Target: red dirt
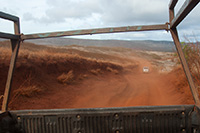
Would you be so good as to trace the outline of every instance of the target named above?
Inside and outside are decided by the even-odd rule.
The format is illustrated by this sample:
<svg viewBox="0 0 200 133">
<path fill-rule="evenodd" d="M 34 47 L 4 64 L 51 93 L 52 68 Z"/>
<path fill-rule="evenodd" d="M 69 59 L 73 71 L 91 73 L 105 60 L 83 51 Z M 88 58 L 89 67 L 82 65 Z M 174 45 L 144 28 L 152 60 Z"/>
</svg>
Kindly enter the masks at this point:
<svg viewBox="0 0 200 133">
<path fill-rule="evenodd" d="M 173 83 L 171 79 L 172 75 L 160 74 L 153 70 L 148 74 L 142 73 L 142 66 L 147 65 L 151 67 L 149 62 L 143 59 L 139 59 L 140 65 L 136 68 L 129 72 L 122 74 L 116 75 L 112 74 L 108 74 L 99 76 L 93 76 L 85 80 L 79 84 L 73 85 L 61 85 L 56 82 L 52 79 L 49 83 L 51 87 L 45 93 L 26 99 L 28 100 L 19 99 L 20 107 L 18 103 L 11 106 L 14 109 L 41 109 L 64 108 L 85 108 L 108 107 L 118 107 L 139 106 L 148 105 L 146 106 L 155 105 L 171 105 L 188 104 L 185 100 L 185 95 L 179 91 Z"/>
<path fill-rule="evenodd" d="M 19 57 L 17 64 L 13 82 L 13 90 L 11 96 L 11 102 L 9 105 L 9 109 L 45 109 L 68 108 L 85 108 L 108 107 L 124 107 L 133 106 L 170 105 L 189 104 L 193 104 L 192 98 L 187 84 L 182 85 L 184 81 L 185 83 L 184 74 L 182 70 L 164 74 L 160 74 L 151 66 L 151 62 L 140 57 L 131 57 L 134 65 L 133 67 L 122 68 L 122 66 L 114 64 L 110 62 L 105 62 L 89 59 L 82 57 L 65 54 L 53 55 L 55 54 L 46 52 L 42 53 L 34 53 L 23 51 Z M 31 96 L 22 96 L 13 100 L 14 93 L 23 83 L 31 73 L 32 79 L 28 85 L 37 85 L 42 88 L 42 91 Z M 64 72 L 67 73 L 68 71 L 73 70 L 76 82 L 68 85 L 60 84 L 56 78 Z M 9 60 L 0 60 L 0 61 L 4 62 L 0 64 L 0 95 L 4 94 L 2 89 L 5 85 L 5 78 L 7 73 Z M 141 69 L 145 66 L 150 66 L 150 73 L 143 73 Z M 96 70 L 101 69 L 100 74 L 95 75 L 91 74 L 91 70 Z M 107 71 L 107 67 L 120 72 L 118 74 Z M 87 76 L 82 79 L 78 76 L 86 74 Z"/>
<path fill-rule="evenodd" d="M 154 105 L 172 105 L 185 104 L 183 100 L 183 95 L 176 90 L 175 86 L 171 85 L 166 78 L 171 78 L 164 75 L 159 74 L 155 71 L 151 71 L 150 73 L 146 74 L 142 73 L 142 68 L 143 64 L 149 64 L 149 62 L 140 59 L 140 66 L 136 69 L 131 72 L 122 76 L 115 77 L 111 76 L 107 76 L 106 79 L 102 79 L 98 81 L 93 80 L 85 82 L 85 89 L 79 93 L 81 93 L 72 107 L 77 108 L 83 108 L 88 107 L 86 108 L 97 107 L 123 107 L 131 106 Z"/>
</svg>

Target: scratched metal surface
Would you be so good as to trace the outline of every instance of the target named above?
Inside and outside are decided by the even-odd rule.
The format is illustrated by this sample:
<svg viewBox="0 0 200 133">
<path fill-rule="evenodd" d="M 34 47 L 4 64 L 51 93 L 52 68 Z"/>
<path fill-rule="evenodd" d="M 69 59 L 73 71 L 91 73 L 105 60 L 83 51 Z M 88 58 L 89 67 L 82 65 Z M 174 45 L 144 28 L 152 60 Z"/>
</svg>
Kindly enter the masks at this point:
<svg viewBox="0 0 200 133">
<path fill-rule="evenodd" d="M 168 24 L 166 23 L 167 24 L 153 25 L 147 25 L 133 26 L 117 27 L 104 28 L 92 29 L 86 29 L 80 30 L 68 31 L 54 32 L 44 33 L 32 34 L 22 35 L 21 38 L 23 40 L 32 39 L 45 38 L 56 37 L 67 36 L 84 35 L 100 34 L 111 33 L 126 32 L 141 31 L 158 30 L 169 30 L 168 28 Z"/>
<path fill-rule="evenodd" d="M 18 123 L 22 126 L 26 133 L 88 133 L 139 133 L 137 132 L 145 133 L 149 132 L 167 133 L 190 132 L 192 124 L 191 121 L 191 113 L 194 109 L 194 105 L 184 105 L 180 106 L 156 106 L 117 108 L 107 108 L 85 109 L 65 109 L 43 110 L 12 111 L 11 113 L 15 116 L 18 121 Z"/>
</svg>

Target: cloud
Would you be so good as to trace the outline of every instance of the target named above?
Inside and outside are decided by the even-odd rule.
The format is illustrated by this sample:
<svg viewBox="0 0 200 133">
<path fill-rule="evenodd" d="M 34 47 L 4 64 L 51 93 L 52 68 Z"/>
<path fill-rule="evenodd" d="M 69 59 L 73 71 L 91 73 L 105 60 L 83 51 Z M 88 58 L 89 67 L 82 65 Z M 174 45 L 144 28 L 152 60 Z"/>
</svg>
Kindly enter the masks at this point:
<svg viewBox="0 0 200 133">
<path fill-rule="evenodd" d="M 92 16 L 93 13 L 97 13 L 101 10 L 100 9 L 98 6 L 98 1 L 93 0 L 81 1 L 69 1 L 71 0 L 67 1 L 59 0 L 55 0 L 51 3 L 58 3 L 55 5 L 53 4 L 51 8 L 46 11 L 46 15 L 52 17 L 56 17 L 73 18 L 77 18 L 81 19 L 83 18 Z"/>
<path fill-rule="evenodd" d="M 104 0 L 104 11 L 102 19 L 107 23 L 130 23 L 134 24 L 135 23 L 154 23 L 165 22 L 168 20 L 167 7 L 168 9 L 166 2 L 162 0 L 153 0 L 155 1 L 149 0 L 142 0 L 144 1 L 138 0 L 118 0 L 106 2 L 106 0 Z"/>
<path fill-rule="evenodd" d="M 35 19 L 35 18 L 31 13 L 27 12 L 23 14 L 23 19 L 26 21 L 30 21 Z"/>
<path fill-rule="evenodd" d="M 98 1 L 92 0 L 86 0 L 88 1 L 80 0 L 71 0 L 67 1 L 63 0 L 48 0 L 46 4 L 49 6 L 46 10 L 44 15 L 39 17 L 31 17 L 30 20 L 32 19 L 34 21 L 42 23 L 61 23 L 66 22 L 66 20 L 74 19 L 82 20 L 86 19 L 91 18 L 95 15 L 93 14 L 97 14 L 100 12 L 100 8 L 99 8 L 95 5 L 98 5 Z M 26 18 L 27 14 L 24 14 L 24 17 Z"/>
<path fill-rule="evenodd" d="M 7 0 L 3 0 L 3 4 L 0 10 L 19 16 L 21 19 L 21 25 L 22 31 L 27 32 L 25 33 L 36 32 L 56 31 L 63 30 L 88 29 L 92 28 L 113 27 L 123 26 L 156 24 L 164 23 L 168 21 L 168 8 L 169 0 L 105 0 L 38 0 L 32 1 L 20 0 L 22 1 L 15 0 L 8 2 Z M 186 19 L 182 22 L 178 28 L 180 37 L 190 31 L 195 33 L 196 35 L 200 34 L 199 22 L 200 20 L 199 14 L 200 10 L 200 3 Z M 134 38 L 144 39 L 158 36 L 159 39 L 166 39 L 166 37 L 162 36 L 162 31 L 158 31 L 157 33 L 153 34 L 149 32 L 144 35 L 143 32 L 132 35 L 124 34 L 125 35 L 117 34 L 112 37 L 121 38 Z M 178 10 L 184 2 L 180 1 L 175 11 L 176 13 Z M 20 7 L 23 3 L 23 8 Z"/>
<path fill-rule="evenodd" d="M 116 24 L 120 25 L 129 24 L 144 23 L 142 24 L 149 23 L 164 23 L 169 20 L 168 19 L 168 12 L 167 8 L 168 8 L 166 0 L 142 0 L 144 1 L 136 0 L 102 0 L 67 0 L 69 1 L 63 0 L 49 0 L 47 1 L 46 1 L 49 8 L 45 11 L 45 15 L 39 18 L 34 17 L 34 20 L 36 20 L 40 22 L 57 23 L 65 22 L 67 19 L 82 20 L 80 21 L 85 20 L 89 18 L 93 18 L 95 13 L 102 17 L 101 18 L 101 22 L 105 24 Z"/>
<path fill-rule="evenodd" d="M 63 0 L 49 0 L 45 2 L 48 6 L 42 15 L 33 16 L 31 13 L 26 13 L 22 16 L 27 20 L 31 20 L 35 22 L 48 24 L 55 23 L 62 23 L 72 21 L 82 21 L 91 20 L 88 22 L 95 20 L 102 24 L 101 26 L 105 25 L 112 26 L 130 25 L 147 24 L 152 24 L 163 23 L 168 22 L 168 1 L 164 0 L 142 0 L 144 1 L 138 0 L 101 0 L 67 0 L 69 1 Z M 94 18 L 98 15 L 98 19 Z M 189 22 L 190 24 L 194 22 Z"/>
</svg>

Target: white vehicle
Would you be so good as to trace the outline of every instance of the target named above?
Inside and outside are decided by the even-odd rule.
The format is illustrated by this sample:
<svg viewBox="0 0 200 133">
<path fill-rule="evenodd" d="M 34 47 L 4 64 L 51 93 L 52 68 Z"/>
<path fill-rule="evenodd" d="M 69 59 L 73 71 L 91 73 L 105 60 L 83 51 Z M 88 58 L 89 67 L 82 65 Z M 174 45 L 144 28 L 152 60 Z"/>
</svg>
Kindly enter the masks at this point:
<svg viewBox="0 0 200 133">
<path fill-rule="evenodd" d="M 149 67 L 145 67 L 147 66 L 143 67 L 143 72 L 145 73 L 149 73 Z"/>
</svg>

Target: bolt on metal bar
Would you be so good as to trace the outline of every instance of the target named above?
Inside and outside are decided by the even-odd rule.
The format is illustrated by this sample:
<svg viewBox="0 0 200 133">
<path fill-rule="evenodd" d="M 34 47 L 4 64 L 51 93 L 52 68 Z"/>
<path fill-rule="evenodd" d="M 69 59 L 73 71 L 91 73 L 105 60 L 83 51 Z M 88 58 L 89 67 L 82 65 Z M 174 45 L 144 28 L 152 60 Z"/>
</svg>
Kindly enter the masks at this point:
<svg viewBox="0 0 200 133">
<path fill-rule="evenodd" d="M 187 63 L 183 52 L 182 49 L 179 39 L 177 29 L 176 31 L 176 27 L 175 29 L 171 29 L 170 31 L 176 47 L 179 57 L 181 61 L 181 63 L 184 69 L 184 71 L 188 80 L 189 84 L 193 97 L 194 100 L 196 105 L 200 105 L 200 101 L 198 91 L 196 88 L 191 75 L 189 68 Z"/>
<path fill-rule="evenodd" d="M 19 20 L 19 18 L 15 16 L 5 13 L 0 11 L 0 18 L 6 19 L 11 21 L 18 22 Z"/>
<path fill-rule="evenodd" d="M 95 34 L 110 33 L 127 32 L 139 31 L 143 31 L 158 30 L 169 30 L 168 25 L 169 24 L 162 24 L 160 25 L 148 25 L 134 26 L 118 27 L 106 28 L 92 29 L 78 30 L 70 31 L 54 32 L 44 33 L 34 34 L 22 35 L 21 38 L 22 40 L 31 39 L 45 38 L 56 37 L 66 36 L 83 35 L 90 35 Z"/>
<path fill-rule="evenodd" d="M 170 25 L 171 27 L 170 28 L 172 29 L 178 26 L 179 24 L 190 12 L 200 1 L 200 0 L 186 0 L 185 2 L 178 12 L 176 16 L 172 21 Z"/>
</svg>

